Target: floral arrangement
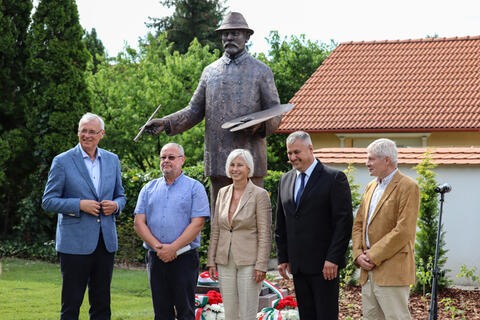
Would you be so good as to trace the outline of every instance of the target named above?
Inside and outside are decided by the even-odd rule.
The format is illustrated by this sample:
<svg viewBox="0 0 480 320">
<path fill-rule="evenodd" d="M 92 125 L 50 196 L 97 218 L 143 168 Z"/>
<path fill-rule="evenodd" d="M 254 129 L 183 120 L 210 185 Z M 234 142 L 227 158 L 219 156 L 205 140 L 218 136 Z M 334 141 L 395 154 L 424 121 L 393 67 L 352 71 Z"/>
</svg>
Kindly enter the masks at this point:
<svg viewBox="0 0 480 320">
<path fill-rule="evenodd" d="M 297 302 L 292 296 L 288 296 L 283 298 L 276 300 L 272 302 L 272 307 L 262 309 L 257 315 L 257 320 L 300 320 L 299 315 L 297 307 Z"/>
<path fill-rule="evenodd" d="M 287 297 L 275 301 L 274 303 L 274 307 L 279 310 L 286 309 L 292 309 L 297 308 L 297 301 L 291 296 L 287 296 Z"/>
<path fill-rule="evenodd" d="M 223 301 L 220 293 L 213 290 L 209 290 L 206 295 L 197 295 L 195 298 L 196 309 L 195 312 L 195 320 L 225 320 Z"/>
</svg>

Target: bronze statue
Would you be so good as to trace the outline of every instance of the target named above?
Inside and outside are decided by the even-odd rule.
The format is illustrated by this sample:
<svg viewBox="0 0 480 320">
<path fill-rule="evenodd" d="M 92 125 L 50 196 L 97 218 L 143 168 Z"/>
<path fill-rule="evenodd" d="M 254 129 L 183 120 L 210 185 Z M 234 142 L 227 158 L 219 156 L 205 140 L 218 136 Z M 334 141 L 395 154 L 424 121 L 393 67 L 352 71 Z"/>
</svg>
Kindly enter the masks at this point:
<svg viewBox="0 0 480 320">
<path fill-rule="evenodd" d="M 171 136 L 187 130 L 200 122 L 205 118 L 205 132 L 204 163 L 205 175 L 211 178 L 211 205 L 213 214 L 217 192 L 220 188 L 231 183 L 230 179 L 226 177 L 225 168 L 226 158 L 231 151 L 239 148 L 248 149 L 254 157 L 254 174 L 251 181 L 262 187 L 263 183 L 263 177 L 267 175 L 267 162 L 266 137 L 276 130 L 281 120 L 281 116 L 276 116 L 256 125 L 250 126 L 242 130 L 231 131 L 227 129 L 222 129 L 222 124 L 236 118 L 275 107 L 280 103 L 278 94 L 271 69 L 263 63 L 249 55 L 244 46 L 254 32 L 249 28 L 242 14 L 235 12 L 229 12 L 217 31 L 221 36 L 225 51 L 223 56 L 205 68 L 197 88 L 187 107 L 163 118 L 148 121 L 144 128 L 145 132 L 153 134 L 158 134 L 164 131 Z"/>
</svg>

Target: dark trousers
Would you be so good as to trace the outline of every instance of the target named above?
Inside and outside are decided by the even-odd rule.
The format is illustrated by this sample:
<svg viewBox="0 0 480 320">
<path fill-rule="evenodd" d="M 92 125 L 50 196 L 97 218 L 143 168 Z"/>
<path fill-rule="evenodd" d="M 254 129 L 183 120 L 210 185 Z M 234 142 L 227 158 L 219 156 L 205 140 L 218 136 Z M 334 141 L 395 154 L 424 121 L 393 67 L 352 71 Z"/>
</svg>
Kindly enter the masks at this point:
<svg viewBox="0 0 480 320">
<path fill-rule="evenodd" d="M 295 273 L 293 277 L 300 319 L 319 320 L 333 320 L 338 318 L 339 278 L 338 277 L 333 280 L 325 280 L 322 274 L 309 275 L 301 273 Z"/>
<path fill-rule="evenodd" d="M 154 251 L 148 251 L 146 258 L 147 262 L 147 270 L 151 288 L 155 320 L 193 320 L 195 317 L 194 313 L 195 305 L 195 292 L 198 278 L 199 258 L 197 249 L 193 249 L 178 256 L 175 260 L 165 263 L 159 259 Z M 176 319 L 175 316 L 175 309 L 176 311 Z"/>
<path fill-rule="evenodd" d="M 114 261 L 114 254 L 107 251 L 103 240 L 103 236 L 100 234 L 97 247 L 93 253 L 88 255 L 81 255 L 58 253 L 63 281 L 62 285 L 61 304 L 61 320 L 77 320 L 79 317 L 80 308 L 82 304 L 87 284 L 90 307 L 89 312 L 91 320 L 102 320 L 111 318 L 110 299 L 110 286 L 112 277 Z"/>
</svg>

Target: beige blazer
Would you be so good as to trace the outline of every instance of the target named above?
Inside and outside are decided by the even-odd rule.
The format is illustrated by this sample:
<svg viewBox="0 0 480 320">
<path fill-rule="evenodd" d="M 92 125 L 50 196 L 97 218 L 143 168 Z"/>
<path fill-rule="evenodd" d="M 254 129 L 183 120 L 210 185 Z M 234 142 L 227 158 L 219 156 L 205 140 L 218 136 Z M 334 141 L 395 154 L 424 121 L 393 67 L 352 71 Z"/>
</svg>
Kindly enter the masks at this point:
<svg viewBox="0 0 480 320">
<path fill-rule="evenodd" d="M 216 264 L 228 264 L 229 250 L 231 244 L 233 258 L 236 265 L 253 265 L 256 270 L 262 271 L 266 272 L 270 255 L 271 245 L 271 208 L 270 199 L 267 191 L 255 185 L 249 181 L 232 218 L 232 226 L 229 225 L 228 214 L 233 192 L 233 185 L 229 185 L 220 189 L 218 193 L 215 209 L 215 214 L 211 226 L 210 244 L 209 245 L 207 266 L 216 266 Z"/>
<path fill-rule="evenodd" d="M 369 254 L 374 263 L 373 276 L 376 284 L 382 286 L 406 286 L 415 283 L 415 268 L 414 249 L 416 230 L 416 225 L 419 209 L 419 187 L 414 180 L 398 171 L 394 176 L 381 197 L 372 216 L 368 231 L 370 245 Z M 376 178 L 368 184 L 366 188 L 354 222 L 352 234 L 353 248 L 353 259 L 356 260 L 367 248 L 365 237 L 366 227 L 371 198 L 377 185 Z M 368 273 L 361 268 L 360 281 L 362 285 L 367 281 Z"/>
</svg>

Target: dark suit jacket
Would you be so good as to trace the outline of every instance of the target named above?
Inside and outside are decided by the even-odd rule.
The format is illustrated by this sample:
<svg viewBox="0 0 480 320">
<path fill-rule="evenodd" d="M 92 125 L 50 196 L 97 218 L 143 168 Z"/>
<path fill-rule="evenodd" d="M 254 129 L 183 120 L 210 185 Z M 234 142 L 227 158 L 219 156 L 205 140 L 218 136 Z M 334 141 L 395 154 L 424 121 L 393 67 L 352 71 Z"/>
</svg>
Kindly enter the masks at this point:
<svg viewBox="0 0 480 320">
<path fill-rule="evenodd" d="M 308 180 L 297 209 L 294 200 L 294 187 L 296 176 L 296 170 L 292 170 L 283 175 L 279 183 L 278 192 L 276 229 L 275 236 L 277 247 L 279 264 L 288 262 L 292 273 L 318 274 L 322 272 L 325 260 L 335 263 L 342 269 L 345 265 L 345 254 L 351 235 L 353 219 L 350 187 L 346 175 L 342 172 L 324 165 L 316 159 L 317 164 Z"/>
</svg>

